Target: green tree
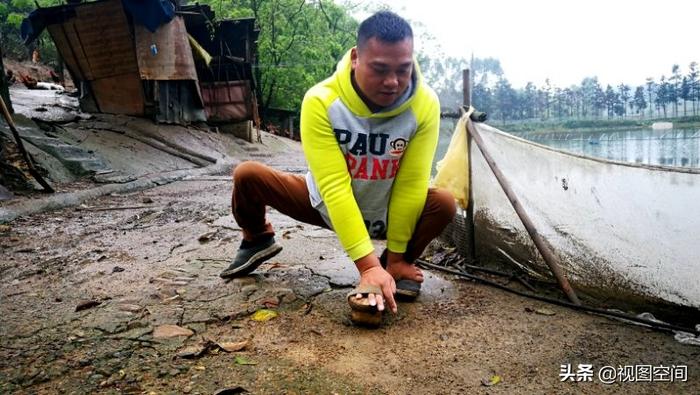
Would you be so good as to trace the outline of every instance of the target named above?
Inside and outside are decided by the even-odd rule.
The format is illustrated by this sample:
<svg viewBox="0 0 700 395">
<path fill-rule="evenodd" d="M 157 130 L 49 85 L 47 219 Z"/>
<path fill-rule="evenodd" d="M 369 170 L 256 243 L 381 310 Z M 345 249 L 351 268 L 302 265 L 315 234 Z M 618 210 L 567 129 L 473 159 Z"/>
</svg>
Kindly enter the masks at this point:
<svg viewBox="0 0 700 395">
<path fill-rule="evenodd" d="M 581 84 L 582 106 L 582 115 L 584 118 L 590 115 L 598 115 L 597 111 L 599 106 L 599 97 L 602 90 L 596 77 L 585 77 Z"/>
<path fill-rule="evenodd" d="M 652 77 L 648 77 L 646 80 L 646 90 L 648 97 L 648 102 L 650 110 L 649 117 L 653 117 L 653 110 L 652 105 L 653 101 L 653 97 L 656 90 L 656 85 Z"/>
<path fill-rule="evenodd" d="M 354 45 L 357 23 L 350 15 L 346 7 L 327 0 L 240 0 L 229 2 L 223 2 L 219 0 L 199 0 L 200 3 L 208 3 L 216 12 L 218 18 L 255 17 L 260 30 L 260 36 L 258 40 L 258 64 L 255 72 L 259 87 L 260 104 L 263 114 L 270 108 L 281 108 L 298 110 L 305 91 L 329 75 L 346 50 Z"/>
<path fill-rule="evenodd" d="M 516 97 L 516 93 L 506 78 L 500 78 L 496 84 L 495 93 L 495 99 L 497 103 L 497 110 L 504 124 L 507 119 L 510 119 L 514 108 Z"/>
<path fill-rule="evenodd" d="M 53 42 L 46 31 L 40 35 L 37 42 L 31 48 L 27 48 L 23 43 L 20 37 L 20 26 L 23 19 L 38 6 L 42 7 L 46 7 L 63 4 L 62 0 L 18 0 L 4 0 L 0 4 L 0 44 L 3 48 L 4 55 L 15 59 L 22 60 L 28 59 L 31 53 L 30 49 L 36 46 L 42 54 L 43 59 L 47 62 L 52 62 L 56 60 L 57 53 Z"/>
<path fill-rule="evenodd" d="M 621 115 L 624 117 L 626 115 L 627 107 L 628 103 L 630 99 L 630 94 L 631 88 L 627 85 L 623 83 L 618 86 L 619 97 L 620 103 L 621 101 L 623 111 Z"/>
<path fill-rule="evenodd" d="M 681 78 L 680 69 L 679 65 L 675 64 L 672 67 L 672 74 L 669 80 L 667 91 L 667 101 L 673 105 L 674 113 L 674 117 L 678 117 L 678 101 L 680 92 Z"/>
<path fill-rule="evenodd" d="M 691 99 L 692 95 L 692 87 L 689 81 L 688 76 L 683 76 L 682 79 L 679 93 L 679 97 L 683 100 L 683 116 L 687 116 L 687 101 Z"/>
<path fill-rule="evenodd" d="M 603 99 L 605 108 L 606 109 L 608 120 L 613 116 L 615 106 L 618 100 L 617 94 L 614 90 L 611 85 L 607 85 Z"/>
<path fill-rule="evenodd" d="M 669 101 L 669 95 L 670 85 L 665 76 L 662 75 L 659 83 L 655 100 L 655 102 L 658 111 L 660 108 L 663 112 L 663 117 L 666 118 L 667 116 L 667 109 L 666 107 Z"/>
<path fill-rule="evenodd" d="M 647 103 L 645 99 L 645 91 L 644 86 L 638 86 L 635 91 L 633 99 L 634 106 L 637 108 L 636 113 L 638 114 L 643 113 L 647 106 Z"/>
<path fill-rule="evenodd" d="M 538 91 L 538 98 L 539 106 L 542 112 L 541 117 L 543 119 L 549 119 L 551 114 L 550 115 L 552 100 L 552 87 L 549 79 L 545 79 L 545 86 Z"/>
<path fill-rule="evenodd" d="M 486 58 L 473 58 L 471 62 L 471 69 L 474 73 L 473 78 L 476 84 L 480 83 L 489 86 L 493 86 L 493 83 L 497 82 L 503 75 L 503 71 L 499 60 L 495 58 L 490 57 Z"/>
<path fill-rule="evenodd" d="M 493 114 L 495 110 L 494 109 L 495 104 L 494 103 L 495 99 L 494 98 L 493 90 L 487 86 L 480 84 L 476 84 L 472 90 L 472 98 L 473 106 L 478 109 L 485 112 Z"/>
<path fill-rule="evenodd" d="M 463 70 L 467 68 L 469 64 L 467 60 L 463 58 L 449 57 L 432 57 L 422 56 L 418 58 L 424 77 L 430 86 L 434 89 L 440 100 L 441 107 L 446 111 L 453 111 L 463 104 Z M 474 92 L 472 92 L 472 100 L 474 101 Z"/>
<path fill-rule="evenodd" d="M 463 103 L 463 70 L 469 68 L 474 85 L 472 87 L 472 104 L 482 111 L 492 111 L 490 104 L 494 78 L 503 75 L 499 60 L 492 58 L 481 59 L 475 58 L 469 61 L 465 58 L 445 56 L 441 54 L 428 56 L 419 53 L 417 57 L 426 82 L 435 90 L 440 99 L 441 107 L 446 111 L 453 111 Z"/>
<path fill-rule="evenodd" d="M 527 119 L 534 119 L 537 115 L 537 89 L 532 82 L 528 82 L 524 88 L 522 101 L 525 109 L 524 117 Z"/>
<path fill-rule="evenodd" d="M 691 62 L 689 66 L 688 79 L 688 83 L 690 91 L 690 99 L 692 103 L 693 115 L 696 115 L 696 102 L 700 101 L 700 82 L 698 79 L 699 74 L 697 62 Z"/>
</svg>

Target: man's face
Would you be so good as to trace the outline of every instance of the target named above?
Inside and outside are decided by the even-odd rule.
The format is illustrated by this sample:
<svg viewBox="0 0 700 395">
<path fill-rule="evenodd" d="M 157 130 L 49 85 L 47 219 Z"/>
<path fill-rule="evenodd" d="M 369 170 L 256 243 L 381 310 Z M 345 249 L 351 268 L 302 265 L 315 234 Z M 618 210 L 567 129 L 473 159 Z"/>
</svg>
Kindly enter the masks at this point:
<svg viewBox="0 0 700 395">
<path fill-rule="evenodd" d="M 365 99 L 380 107 L 386 107 L 392 105 L 405 91 L 411 79 L 413 62 L 413 42 L 411 37 L 395 43 L 383 42 L 374 37 L 369 39 L 361 50 L 354 48 L 351 53 L 352 67 L 354 71 L 356 83 Z"/>
</svg>

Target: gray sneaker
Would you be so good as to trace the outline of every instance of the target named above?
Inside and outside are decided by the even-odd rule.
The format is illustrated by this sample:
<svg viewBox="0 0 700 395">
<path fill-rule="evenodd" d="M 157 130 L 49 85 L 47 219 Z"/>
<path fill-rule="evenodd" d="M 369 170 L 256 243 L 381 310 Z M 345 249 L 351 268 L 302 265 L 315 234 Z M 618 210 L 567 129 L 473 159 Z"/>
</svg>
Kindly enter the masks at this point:
<svg viewBox="0 0 700 395">
<path fill-rule="evenodd" d="M 262 263 L 278 254 L 282 250 L 282 246 L 276 243 L 273 237 L 269 239 L 244 248 L 242 243 L 231 265 L 220 274 L 220 278 L 231 278 L 244 276 L 252 272 L 259 267 Z"/>
</svg>

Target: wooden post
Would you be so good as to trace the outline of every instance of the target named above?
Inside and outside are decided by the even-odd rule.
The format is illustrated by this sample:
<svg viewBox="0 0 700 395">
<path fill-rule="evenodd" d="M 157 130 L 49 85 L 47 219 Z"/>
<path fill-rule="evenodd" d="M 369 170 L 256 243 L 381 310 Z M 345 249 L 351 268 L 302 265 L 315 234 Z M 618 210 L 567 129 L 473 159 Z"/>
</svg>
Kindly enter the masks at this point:
<svg viewBox="0 0 700 395">
<path fill-rule="evenodd" d="M 470 69 L 463 69 L 463 104 L 467 109 L 471 104 L 471 88 Z"/>
<path fill-rule="evenodd" d="M 27 165 L 29 172 L 43 188 L 44 192 L 50 193 L 54 192 L 53 188 L 42 177 L 33 165 L 28 153 L 25 149 L 18 131 L 17 130 L 11 115 L 2 97 L 0 97 L 0 111 L 5 119 L 15 139 L 15 141 L 20 152 Z"/>
<path fill-rule="evenodd" d="M 473 170 L 471 155 L 468 151 L 468 155 L 469 189 L 468 203 L 466 210 L 466 217 L 465 224 L 467 233 L 466 241 L 468 242 L 469 258 L 472 262 L 476 262 L 476 256 L 474 216 L 473 182 Z M 471 105 L 471 88 L 470 69 L 463 69 L 463 103 L 466 109 Z M 470 151 L 471 143 L 471 137 L 467 132 L 467 150 Z"/>
</svg>

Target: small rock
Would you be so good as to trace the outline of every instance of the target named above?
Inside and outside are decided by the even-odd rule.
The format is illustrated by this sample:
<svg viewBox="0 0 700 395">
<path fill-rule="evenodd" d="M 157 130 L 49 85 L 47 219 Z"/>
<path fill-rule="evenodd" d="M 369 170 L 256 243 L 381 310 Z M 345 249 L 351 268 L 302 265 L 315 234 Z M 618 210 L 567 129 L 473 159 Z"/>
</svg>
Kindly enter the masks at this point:
<svg viewBox="0 0 700 395">
<path fill-rule="evenodd" d="M 217 389 L 214 393 L 214 395 L 231 395 L 244 393 L 248 393 L 248 392 L 245 388 L 238 386 L 236 387 L 232 387 Z"/>
<path fill-rule="evenodd" d="M 174 369 L 170 369 L 168 372 L 169 375 L 174 377 L 175 376 L 179 375 L 181 373 L 180 370 L 176 369 L 172 368 Z"/>
<path fill-rule="evenodd" d="M 167 324 L 169 325 L 162 325 L 155 328 L 153 334 L 153 338 L 159 339 L 162 338 L 169 338 L 173 337 L 184 336 L 188 337 L 193 335 L 194 333 L 192 330 L 180 327 L 181 326 Z"/>
<path fill-rule="evenodd" d="M 241 288 L 241 292 L 247 297 L 254 293 L 258 288 L 258 286 L 254 284 L 250 284 Z"/>
<path fill-rule="evenodd" d="M 209 346 L 208 344 L 203 344 L 187 347 L 179 352 L 175 355 L 179 358 L 188 359 L 192 359 L 197 358 L 203 355 L 207 350 Z"/>
<path fill-rule="evenodd" d="M 257 303 L 258 303 L 266 308 L 275 308 L 279 306 L 279 300 L 276 296 L 272 296 L 270 297 L 266 297 L 257 301 Z"/>
<path fill-rule="evenodd" d="M 204 234 L 203 234 L 198 237 L 198 241 L 203 244 L 208 242 L 216 235 L 217 231 L 211 231 Z"/>
<path fill-rule="evenodd" d="M 294 301 L 298 298 L 297 297 L 293 290 L 288 288 L 280 288 L 275 291 L 278 298 L 279 298 L 285 303 L 289 303 Z"/>
<path fill-rule="evenodd" d="M 126 270 L 123 268 L 118 266 L 114 266 L 112 270 L 112 273 L 124 272 Z"/>
<path fill-rule="evenodd" d="M 557 313 L 552 310 L 544 308 L 538 308 L 534 309 L 530 307 L 525 307 L 524 311 L 532 313 L 533 312 L 540 315 L 551 316 L 555 315 Z"/>
<path fill-rule="evenodd" d="M 76 306 L 75 310 L 76 312 L 92 308 L 97 306 L 101 304 L 101 301 L 93 300 L 85 300 L 87 301 L 82 301 Z"/>
<path fill-rule="evenodd" d="M 227 352 L 234 352 L 242 350 L 249 346 L 250 342 L 250 340 L 244 340 L 246 341 L 234 342 L 220 342 L 216 344 L 223 350 Z"/>
<path fill-rule="evenodd" d="M 154 202 L 152 198 L 148 197 L 143 197 L 142 199 L 142 203 L 146 204 L 150 204 Z"/>
<path fill-rule="evenodd" d="M 190 282 L 196 279 L 195 278 L 195 277 L 182 276 L 178 276 L 173 278 L 174 281 L 183 281 Z"/>
<path fill-rule="evenodd" d="M 254 277 L 250 276 L 245 276 L 247 277 L 236 278 L 232 280 L 233 285 L 243 287 L 248 285 L 252 285 L 256 284 L 256 280 Z"/>
<path fill-rule="evenodd" d="M 141 306 L 134 304 L 122 304 L 118 306 L 119 310 L 127 312 L 136 313 L 140 312 L 143 308 Z"/>
<path fill-rule="evenodd" d="M 100 381 L 104 379 L 104 375 L 100 374 L 94 374 L 89 377 L 90 382 L 91 381 L 96 382 Z"/>
</svg>

